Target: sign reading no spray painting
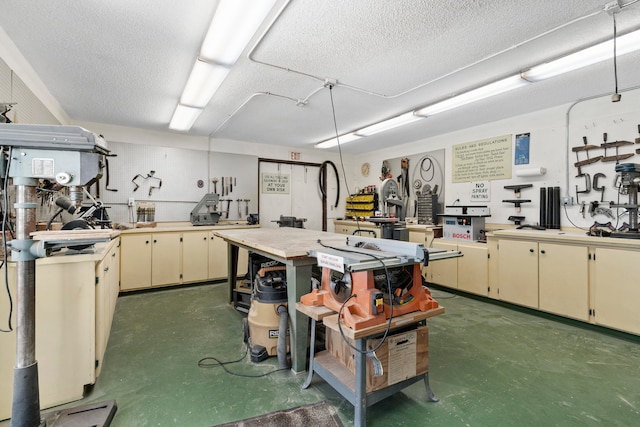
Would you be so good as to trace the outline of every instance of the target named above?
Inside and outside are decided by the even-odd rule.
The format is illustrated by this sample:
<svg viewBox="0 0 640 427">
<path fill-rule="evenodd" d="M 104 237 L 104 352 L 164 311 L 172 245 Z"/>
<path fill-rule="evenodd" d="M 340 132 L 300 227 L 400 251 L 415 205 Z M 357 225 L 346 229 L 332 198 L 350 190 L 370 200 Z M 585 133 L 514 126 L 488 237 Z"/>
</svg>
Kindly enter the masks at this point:
<svg viewBox="0 0 640 427">
<path fill-rule="evenodd" d="M 459 182 L 482 181 L 511 178 L 511 167 L 512 135 L 505 135 L 452 146 L 452 180 L 454 183 Z"/>
<path fill-rule="evenodd" d="M 266 173 L 262 173 L 262 193 L 273 194 L 290 194 L 290 174 Z"/>
</svg>

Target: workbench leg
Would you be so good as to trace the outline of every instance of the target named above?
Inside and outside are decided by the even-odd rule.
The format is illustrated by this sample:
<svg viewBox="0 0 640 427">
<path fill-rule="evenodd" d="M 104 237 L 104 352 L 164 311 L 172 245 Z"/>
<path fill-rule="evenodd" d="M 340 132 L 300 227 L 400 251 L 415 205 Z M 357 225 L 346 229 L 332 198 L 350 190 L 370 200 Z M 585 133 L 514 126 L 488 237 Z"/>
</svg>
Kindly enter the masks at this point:
<svg viewBox="0 0 640 427">
<path fill-rule="evenodd" d="M 228 268 L 228 275 L 229 303 L 235 308 L 236 303 L 235 298 L 234 291 L 236 287 L 237 283 L 237 274 L 238 256 L 239 250 L 238 246 L 228 242 L 228 254 L 227 258 Z"/>
<path fill-rule="evenodd" d="M 295 374 L 306 370 L 306 354 L 308 342 L 308 336 L 309 318 L 304 314 L 296 310 L 296 304 L 300 299 L 301 296 L 311 291 L 311 265 L 295 266 L 287 264 L 286 270 L 287 274 L 287 285 L 288 307 L 290 322 L 290 344 L 292 365 L 292 369 Z"/>
<path fill-rule="evenodd" d="M 430 386 L 429 379 L 429 373 L 427 372 L 424 376 L 424 380 L 426 388 L 427 396 L 430 402 L 438 402 L 439 398 L 434 394 Z"/>
<path fill-rule="evenodd" d="M 316 320 L 312 318 L 311 323 L 310 348 L 310 355 L 307 380 L 301 385 L 301 389 L 305 389 L 308 388 L 312 380 L 314 372 L 314 360 L 315 350 Z"/>
<path fill-rule="evenodd" d="M 366 427 L 366 421 L 367 400 L 366 391 L 366 357 L 365 353 L 366 339 L 362 338 L 356 340 L 356 348 L 357 350 L 355 354 L 356 361 L 355 384 L 355 394 L 354 417 L 354 427 Z"/>
</svg>

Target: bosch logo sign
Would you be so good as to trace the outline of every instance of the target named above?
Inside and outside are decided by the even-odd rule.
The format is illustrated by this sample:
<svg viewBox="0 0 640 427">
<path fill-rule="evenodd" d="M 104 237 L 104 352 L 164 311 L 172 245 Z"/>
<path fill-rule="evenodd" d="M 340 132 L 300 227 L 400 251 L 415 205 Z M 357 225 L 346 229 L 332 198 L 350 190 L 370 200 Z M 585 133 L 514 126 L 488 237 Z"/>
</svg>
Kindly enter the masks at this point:
<svg viewBox="0 0 640 427">
<path fill-rule="evenodd" d="M 471 236 L 469 234 L 461 233 L 452 233 L 452 238 L 462 239 L 471 240 Z"/>
</svg>

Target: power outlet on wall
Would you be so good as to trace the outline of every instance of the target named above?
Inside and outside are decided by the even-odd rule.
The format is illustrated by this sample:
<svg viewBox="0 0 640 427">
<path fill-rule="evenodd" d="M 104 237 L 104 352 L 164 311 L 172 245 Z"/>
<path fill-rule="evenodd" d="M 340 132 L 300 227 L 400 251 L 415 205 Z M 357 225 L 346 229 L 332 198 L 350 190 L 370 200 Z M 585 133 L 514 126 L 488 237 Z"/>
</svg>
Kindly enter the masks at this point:
<svg viewBox="0 0 640 427">
<path fill-rule="evenodd" d="M 129 207 L 133 207 L 135 202 L 134 198 L 132 197 L 131 196 L 128 200 L 128 205 Z"/>
<path fill-rule="evenodd" d="M 562 197 L 562 204 L 565 206 L 572 206 L 573 204 L 573 197 L 571 196 L 564 196 L 566 197 Z"/>
</svg>

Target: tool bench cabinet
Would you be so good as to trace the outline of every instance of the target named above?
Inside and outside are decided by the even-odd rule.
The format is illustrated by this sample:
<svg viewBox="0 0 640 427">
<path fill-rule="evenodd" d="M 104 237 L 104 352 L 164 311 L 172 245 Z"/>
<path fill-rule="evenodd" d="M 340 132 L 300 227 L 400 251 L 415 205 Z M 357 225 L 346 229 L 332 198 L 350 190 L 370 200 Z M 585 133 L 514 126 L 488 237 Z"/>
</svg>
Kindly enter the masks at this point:
<svg viewBox="0 0 640 427">
<path fill-rule="evenodd" d="M 356 331 L 343 327 L 344 336 L 355 342 L 355 374 L 350 371 L 343 363 L 327 350 L 315 354 L 315 329 L 317 321 L 322 321 L 327 328 L 338 334 L 338 314 L 323 306 L 317 307 L 296 303 L 296 309 L 311 319 L 310 356 L 308 376 L 301 389 L 308 388 L 315 372 L 354 406 L 354 427 L 366 427 L 366 408 L 419 381 L 424 381 L 429 401 L 439 401 L 430 388 L 428 371 L 380 389 L 367 392 L 366 344 L 368 339 L 381 335 L 387 327 L 386 323 Z M 443 306 L 423 312 L 414 312 L 393 318 L 390 331 L 390 335 L 398 329 L 417 324 L 428 318 L 444 313 Z"/>
</svg>

